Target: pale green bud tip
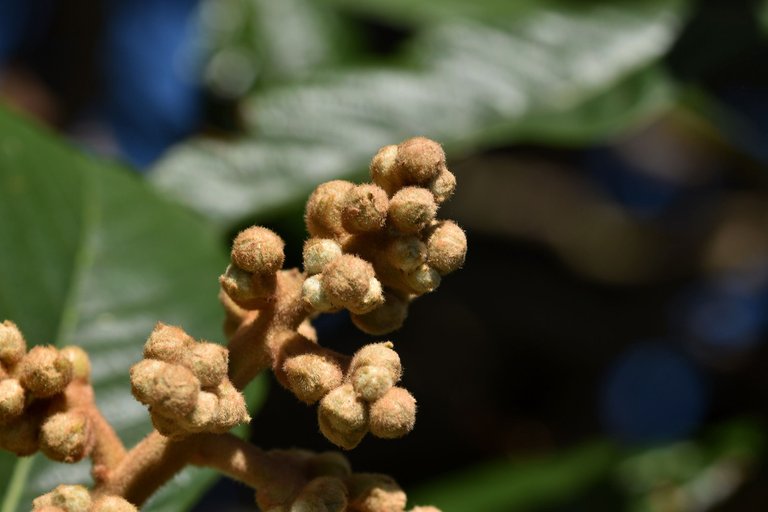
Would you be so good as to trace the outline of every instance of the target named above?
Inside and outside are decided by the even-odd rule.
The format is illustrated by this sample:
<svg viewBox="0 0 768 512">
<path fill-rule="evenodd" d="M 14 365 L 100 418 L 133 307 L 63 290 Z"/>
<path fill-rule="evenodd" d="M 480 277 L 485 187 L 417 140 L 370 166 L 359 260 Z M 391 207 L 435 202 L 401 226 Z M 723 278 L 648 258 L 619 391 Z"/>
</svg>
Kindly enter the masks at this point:
<svg viewBox="0 0 768 512">
<path fill-rule="evenodd" d="M 350 476 L 346 481 L 349 492 L 349 499 L 350 509 L 360 512 L 403 512 L 407 501 L 406 495 L 395 481 L 387 475 L 358 473 Z"/>
<path fill-rule="evenodd" d="M 92 509 L 88 512 L 138 512 L 138 509 L 132 504 L 123 498 L 116 496 L 103 496 L 94 502 Z"/>
<path fill-rule="evenodd" d="M 351 318 L 354 324 L 361 330 L 366 333 L 374 335 L 381 335 L 389 333 L 400 328 L 403 324 L 407 316 L 408 310 L 408 302 L 393 293 L 385 291 L 383 295 L 384 303 L 380 306 L 367 313 L 360 315 L 352 314 Z"/>
<path fill-rule="evenodd" d="M 305 242 L 303 250 L 303 260 L 305 272 L 309 275 L 317 274 L 323 271 L 326 265 L 342 255 L 342 250 L 339 244 L 332 239 L 314 238 L 310 238 Z"/>
<path fill-rule="evenodd" d="M 372 434 L 377 437 L 388 439 L 398 438 L 404 436 L 412 430 L 415 424 L 416 410 L 416 402 L 414 398 L 406 389 L 394 387 L 371 405 L 369 427 Z"/>
<path fill-rule="evenodd" d="M 437 177 L 446 164 L 446 156 L 440 144 L 424 137 L 413 137 L 399 144 L 397 154 L 396 164 L 402 180 L 407 184 L 425 185 Z"/>
<path fill-rule="evenodd" d="M 231 254 L 232 262 L 244 270 L 258 274 L 271 274 L 277 272 L 282 266 L 284 262 L 284 242 L 277 234 L 266 228 L 259 226 L 253 226 L 237 234 L 233 244 Z"/>
<path fill-rule="evenodd" d="M 37 510 L 43 510 L 47 507 L 54 507 L 67 512 L 90 512 L 92 503 L 89 491 L 85 487 L 78 485 L 60 485 L 52 491 L 33 500 L 33 507 Z"/>
<path fill-rule="evenodd" d="M 327 312 L 336 309 L 325 292 L 319 275 L 307 277 L 302 286 L 302 294 L 303 300 L 309 304 L 314 309 L 321 312 Z"/>
<path fill-rule="evenodd" d="M 144 357 L 150 359 L 156 359 L 168 362 L 177 362 L 183 354 L 195 340 L 181 328 L 158 322 L 146 342 L 144 348 Z"/>
<path fill-rule="evenodd" d="M 7 320 L 0 324 L 0 362 L 8 366 L 13 366 L 21 360 L 26 352 L 26 343 L 22 334 L 14 322 Z"/>
<path fill-rule="evenodd" d="M 351 384 L 346 384 L 333 390 L 322 399 L 318 408 L 318 419 L 321 432 L 332 442 L 345 449 L 352 449 L 361 441 L 367 430 L 368 412 L 364 402 L 357 397 L 354 389 Z"/>
<path fill-rule="evenodd" d="M 393 238 L 387 245 L 384 253 L 387 260 L 391 265 L 400 270 L 407 272 L 414 270 L 426 262 L 427 254 L 427 246 L 415 236 Z"/>
<path fill-rule="evenodd" d="M 5 379 L 0 382 L 0 425 L 7 423 L 19 417 L 23 413 L 25 402 L 25 391 L 17 379 Z"/>
<path fill-rule="evenodd" d="M 437 211 L 437 205 L 433 196 L 428 190 L 417 187 L 406 187 L 398 191 L 392 198 L 388 214 L 390 220 L 395 228 L 401 232 L 407 234 L 414 234 L 419 232 L 435 219 Z"/>
<path fill-rule="evenodd" d="M 458 269 L 464 264 L 467 248 L 467 241 L 465 233 L 458 225 L 451 221 L 443 221 L 436 226 L 430 233 L 427 244 L 428 250 L 428 265 L 444 276 L 445 275 Z"/>
<path fill-rule="evenodd" d="M 93 435 L 90 421 L 87 415 L 79 411 L 71 411 L 55 414 L 48 418 L 42 426 L 40 434 L 40 448 L 43 453 L 50 458 L 57 461 L 71 463 L 79 461 L 89 454 L 93 446 Z"/>
<path fill-rule="evenodd" d="M 355 185 L 349 182 L 340 180 L 335 180 L 319 185 L 310 196 L 306 204 L 305 219 L 308 232 L 314 237 L 331 238 L 344 234 L 341 218 L 344 195 Z"/>
<path fill-rule="evenodd" d="M 82 382 L 88 382 L 90 379 L 91 369 L 90 360 L 86 352 L 81 348 L 77 346 L 68 346 L 61 349 L 60 354 L 71 362 L 73 370 L 73 378 Z"/>
<path fill-rule="evenodd" d="M 369 184 L 364 184 L 353 187 L 344 195 L 341 219 L 343 227 L 350 233 L 363 233 L 379 231 L 385 226 L 389 204 L 387 193 L 380 186 Z"/>
<path fill-rule="evenodd" d="M 21 361 L 21 369 L 19 373 L 19 379 L 23 387 L 33 396 L 39 398 L 44 398 L 52 396 L 64 390 L 71 380 L 73 375 L 72 363 L 53 346 L 36 346 L 31 349 Z"/>
<path fill-rule="evenodd" d="M 356 369 L 352 376 L 351 382 L 359 397 L 366 401 L 371 402 L 376 400 L 383 396 L 394 384 L 394 377 L 392 373 L 388 368 L 381 366 L 364 366 Z"/>
<path fill-rule="evenodd" d="M 420 295 L 434 291 L 441 284 L 441 276 L 439 272 L 427 264 L 425 264 L 406 274 L 406 281 L 412 292 Z"/>
<path fill-rule="evenodd" d="M 290 389 L 299 400 L 308 403 L 313 403 L 320 399 L 333 389 L 340 385 L 343 377 L 342 372 L 337 363 L 323 354 L 301 354 L 287 359 L 283 367 Z"/>
</svg>

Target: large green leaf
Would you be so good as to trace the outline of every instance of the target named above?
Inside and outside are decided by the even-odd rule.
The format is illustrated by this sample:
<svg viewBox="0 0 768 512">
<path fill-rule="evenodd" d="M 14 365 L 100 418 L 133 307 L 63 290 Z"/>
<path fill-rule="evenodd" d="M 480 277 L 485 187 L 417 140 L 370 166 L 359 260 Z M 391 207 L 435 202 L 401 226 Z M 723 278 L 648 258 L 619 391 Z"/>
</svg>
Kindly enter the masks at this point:
<svg viewBox="0 0 768 512">
<path fill-rule="evenodd" d="M 548 6 L 525 12 L 524 16 L 489 24 L 467 21 L 447 22 L 428 26 L 414 39 L 408 56 L 409 68 L 369 68 L 332 73 L 311 82 L 275 88 L 253 96 L 243 109 L 250 130 L 245 138 L 235 141 L 195 140 L 173 149 L 156 167 L 151 177 L 155 184 L 204 215 L 228 225 L 258 214 L 268 213 L 291 202 L 300 202 L 317 183 L 334 178 L 361 177 L 370 158 L 378 147 L 421 133 L 445 144 L 452 155 L 522 139 L 555 142 L 584 141 L 614 133 L 667 107 L 671 100 L 669 79 L 652 64 L 667 50 L 678 28 L 682 4 L 674 0 L 612 3 L 580 3 L 578 8 Z"/>
<path fill-rule="evenodd" d="M 222 315 L 217 300 L 217 276 L 225 264 L 223 245 L 216 232 L 199 218 L 162 198 L 135 175 L 112 164 L 88 158 L 0 108 L 0 317 L 16 321 L 31 344 L 79 344 L 91 354 L 94 380 L 98 405 L 129 446 L 150 430 L 146 409 L 131 398 L 127 368 L 141 358 L 141 345 L 157 320 L 183 326 L 195 337 L 219 340 Z M 31 499 L 61 483 L 88 482 L 89 463 L 70 465 L 52 463 L 40 455 L 17 460 L 5 454 L 0 463 L 0 491 L 3 497 L 0 511 L 7 512 L 29 510 Z M 157 496 L 149 510 L 183 511 L 211 481 L 213 473 L 197 471 L 183 474 Z"/>
</svg>

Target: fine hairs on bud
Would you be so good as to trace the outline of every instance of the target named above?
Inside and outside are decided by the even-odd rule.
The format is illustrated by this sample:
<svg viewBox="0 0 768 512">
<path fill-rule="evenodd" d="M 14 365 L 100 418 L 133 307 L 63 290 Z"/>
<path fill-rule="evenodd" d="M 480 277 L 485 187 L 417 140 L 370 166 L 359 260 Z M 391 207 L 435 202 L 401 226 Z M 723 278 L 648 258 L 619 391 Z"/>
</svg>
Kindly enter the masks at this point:
<svg viewBox="0 0 768 512">
<path fill-rule="evenodd" d="M 53 460 L 69 463 L 77 462 L 89 454 L 93 446 L 94 439 L 90 421 L 86 413 L 76 410 L 58 413 L 51 416 L 43 423 L 40 434 L 40 449 L 47 456 Z"/>
<path fill-rule="evenodd" d="M 158 322 L 144 345 L 144 357 L 150 359 L 156 359 L 175 364 L 194 342 L 194 339 L 181 328 Z"/>
<path fill-rule="evenodd" d="M 394 194 L 402 185 L 397 170 L 396 166 L 398 146 L 394 145 L 389 145 L 381 148 L 373 158 L 370 164 L 370 174 L 373 181 L 390 195 Z"/>
<path fill-rule="evenodd" d="M 39 432 L 41 423 L 44 417 L 45 409 L 44 405 L 33 404 L 26 412 L 16 419 L 0 427 L 0 448 L 11 452 L 19 456 L 26 456 L 34 454 L 39 449 Z"/>
<path fill-rule="evenodd" d="M 24 409 L 25 403 L 25 391 L 17 379 L 5 379 L 0 382 L 0 426 L 13 421 L 21 415 Z"/>
<path fill-rule="evenodd" d="M 7 366 L 11 367 L 17 364 L 23 357 L 26 352 L 26 343 L 16 324 L 6 319 L 0 326 L 0 362 Z"/>
<path fill-rule="evenodd" d="M 455 190 L 457 182 L 454 174 L 450 172 L 447 168 L 443 168 L 436 178 L 430 182 L 427 188 L 429 189 L 438 205 L 448 200 L 453 194 Z"/>
<path fill-rule="evenodd" d="M 389 476 L 380 474 L 356 473 L 347 478 L 346 482 L 349 493 L 349 499 L 350 509 L 359 512 L 402 512 L 405 508 L 407 501 L 406 495 L 396 482 Z"/>
<path fill-rule="evenodd" d="M 322 272 L 329 263 L 342 255 L 342 250 L 339 244 L 335 241 L 331 239 L 317 238 L 310 238 L 305 243 L 303 249 L 303 263 L 305 272 L 311 276 Z"/>
<path fill-rule="evenodd" d="M 366 405 L 357 396 L 352 384 L 347 384 L 334 389 L 322 399 L 318 408 L 318 421 L 320 429 L 327 439 L 342 448 L 349 450 L 357 446 L 364 436 L 367 430 L 368 416 Z"/>
<path fill-rule="evenodd" d="M 42 509 L 46 507 L 55 507 L 66 512 L 90 512 L 92 504 L 90 494 L 85 487 L 78 485 L 60 485 L 52 491 L 33 500 L 33 506 L 35 510 Z"/>
<path fill-rule="evenodd" d="M 391 239 L 384 249 L 384 255 L 388 262 L 394 267 L 405 272 L 410 272 L 425 263 L 427 256 L 427 246 L 415 236 L 406 236 Z"/>
<path fill-rule="evenodd" d="M 345 254 L 330 263 L 320 276 L 322 288 L 331 303 L 338 307 L 345 307 L 355 313 L 366 313 L 384 300 L 379 287 L 379 296 L 372 297 L 369 293 L 371 289 L 372 279 L 376 279 L 372 264 L 354 255 Z"/>
<path fill-rule="evenodd" d="M 425 228 L 428 224 L 434 220 L 437 212 L 437 205 L 433 196 L 428 190 L 417 187 L 405 187 L 398 191 L 391 199 L 388 217 L 394 227 L 401 232 L 407 234 L 416 234 Z"/>
<path fill-rule="evenodd" d="M 194 373 L 203 388 L 217 386 L 227 374 L 229 352 L 225 347 L 209 342 L 194 343 L 183 355 L 180 362 Z"/>
<path fill-rule="evenodd" d="M 19 380 L 24 388 L 33 396 L 37 398 L 47 398 L 63 391 L 72 379 L 73 371 L 72 363 L 53 346 L 34 346 L 24 357 L 20 364 Z"/>
<path fill-rule="evenodd" d="M 134 365 L 130 371 L 132 391 L 137 400 L 145 404 L 156 408 L 163 414 L 173 417 L 179 417 L 187 415 L 194 409 L 200 390 L 200 382 L 190 370 L 183 366 L 150 359 L 146 359 Z"/>
<path fill-rule="evenodd" d="M 291 508 L 291 512 L 343 512 L 347 510 L 347 490 L 345 485 L 339 478 L 328 476 L 323 476 L 314 479 L 305 486 L 295 500 Z"/>
<path fill-rule="evenodd" d="M 379 231 L 384 227 L 387 216 L 387 212 L 389 205 L 387 194 L 381 187 L 371 184 L 362 184 L 354 187 L 347 191 L 343 199 L 342 217 L 342 225 L 349 233 L 363 233 Z"/>
<path fill-rule="evenodd" d="M 91 370 L 90 360 L 86 352 L 81 348 L 77 346 L 68 346 L 60 349 L 60 354 L 71 363 L 73 371 L 73 379 L 85 383 L 89 382 Z"/>
<path fill-rule="evenodd" d="M 383 396 L 394 384 L 393 374 L 385 367 L 381 366 L 363 366 L 356 369 L 352 376 L 351 381 L 355 390 L 362 399 L 368 402 L 372 402 Z"/>
<path fill-rule="evenodd" d="M 310 196 L 306 204 L 305 219 L 307 230 L 313 237 L 334 238 L 344 234 L 344 230 L 341 219 L 344 195 L 355 185 L 347 181 L 336 180 L 320 184 Z"/>
<path fill-rule="evenodd" d="M 426 263 L 418 268 L 406 274 L 406 282 L 412 292 L 419 295 L 431 292 L 438 287 L 441 281 L 440 273 Z"/>
<path fill-rule="evenodd" d="M 399 144 L 397 152 L 396 165 L 404 182 L 408 184 L 425 185 L 437 177 L 446 164 L 446 156 L 439 143 L 424 137 L 413 137 Z"/>
<path fill-rule="evenodd" d="M 321 312 L 329 312 L 337 309 L 331 301 L 327 294 L 325 293 L 321 279 L 321 275 L 315 275 L 307 278 L 302 285 L 302 299 L 306 302 L 314 309 Z"/>
<path fill-rule="evenodd" d="M 321 354 L 313 353 L 307 353 L 294 356 L 287 359 L 283 365 L 283 369 L 286 375 L 289 387 L 296 397 L 303 402 L 310 404 L 319 400 L 329 392 L 340 385 L 343 377 L 341 369 L 335 361 Z"/>
<path fill-rule="evenodd" d="M 284 243 L 281 237 L 269 229 L 259 226 L 253 226 L 240 232 L 234 240 L 231 252 L 231 258 L 233 263 L 246 271 L 258 274 L 273 274 L 283 267 L 284 259 Z"/>
<path fill-rule="evenodd" d="M 451 221 L 442 221 L 432 229 L 427 241 L 428 257 L 427 261 L 430 266 L 442 275 L 445 275 L 458 269 L 464 264 L 467 248 L 467 240 L 464 231 L 455 223 Z"/>
<path fill-rule="evenodd" d="M 375 437 L 390 439 L 402 437 L 411 431 L 415 425 L 416 407 L 416 402 L 414 398 L 407 390 L 397 387 L 393 387 L 380 398 L 371 404 L 369 426 L 370 431 Z"/>
<path fill-rule="evenodd" d="M 223 433 L 228 431 L 235 426 L 242 423 L 248 423 L 250 419 L 244 397 L 232 384 L 228 378 L 224 378 L 215 390 L 218 397 L 218 409 L 215 417 L 213 421 L 213 432 L 219 433 Z"/>
<path fill-rule="evenodd" d="M 385 290 L 383 295 L 384 299 L 384 303 L 380 306 L 367 313 L 361 315 L 351 314 L 351 319 L 355 326 L 367 334 L 376 335 L 381 335 L 389 333 L 398 329 L 403 325 L 408 312 L 408 302 L 392 292 Z"/>
<path fill-rule="evenodd" d="M 350 373 L 354 374 L 357 369 L 367 366 L 378 366 L 386 368 L 391 375 L 394 382 L 398 382 L 402 374 L 402 368 L 400 358 L 396 351 L 392 348 L 393 344 L 389 341 L 378 343 L 370 344 L 363 347 L 356 352 L 350 364 Z"/>
<path fill-rule="evenodd" d="M 274 274 L 264 275 L 253 274 L 242 269 L 236 265 L 233 264 L 228 266 L 224 274 L 219 277 L 220 284 L 225 293 L 239 306 L 246 309 L 256 309 L 265 305 L 267 300 L 274 294 L 275 286 L 275 278 Z"/>
<path fill-rule="evenodd" d="M 137 508 L 129 502 L 123 498 L 118 496 L 102 496 L 94 502 L 89 512 L 138 512 Z"/>
</svg>

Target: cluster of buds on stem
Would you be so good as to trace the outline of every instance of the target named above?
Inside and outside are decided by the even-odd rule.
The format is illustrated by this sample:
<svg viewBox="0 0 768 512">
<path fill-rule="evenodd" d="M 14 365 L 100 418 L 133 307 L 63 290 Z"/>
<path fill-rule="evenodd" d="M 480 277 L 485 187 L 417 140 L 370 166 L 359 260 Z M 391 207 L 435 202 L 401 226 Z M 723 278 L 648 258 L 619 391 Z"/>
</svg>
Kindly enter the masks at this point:
<svg viewBox="0 0 768 512">
<path fill-rule="evenodd" d="M 33 512 L 138 512 L 136 507 L 121 497 L 108 495 L 96 497 L 92 496 L 88 489 L 79 485 L 60 485 L 52 491 L 33 500 Z"/>
</svg>

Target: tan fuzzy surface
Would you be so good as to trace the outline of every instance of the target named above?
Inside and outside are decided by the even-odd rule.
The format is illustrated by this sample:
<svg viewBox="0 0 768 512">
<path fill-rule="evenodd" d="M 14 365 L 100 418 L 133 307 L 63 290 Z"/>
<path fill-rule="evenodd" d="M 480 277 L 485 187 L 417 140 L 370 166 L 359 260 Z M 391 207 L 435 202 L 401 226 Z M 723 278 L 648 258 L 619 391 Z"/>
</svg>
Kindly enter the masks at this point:
<svg viewBox="0 0 768 512">
<path fill-rule="evenodd" d="M 377 437 L 389 439 L 402 437 L 411 431 L 415 425 L 416 409 L 416 402 L 412 395 L 404 388 L 394 387 L 371 405 L 369 427 L 372 434 Z"/>
<path fill-rule="evenodd" d="M 446 156 L 440 144 L 424 137 L 413 137 L 399 144 L 397 153 L 396 166 L 404 183 L 424 185 L 433 180 L 445 166 Z"/>
<path fill-rule="evenodd" d="M 388 219 L 396 229 L 405 234 L 416 234 L 425 228 L 435 217 L 437 210 L 437 205 L 432 194 L 428 190 L 417 187 L 405 187 L 397 192 L 391 199 L 388 215 Z"/>
<path fill-rule="evenodd" d="M 342 219 L 342 225 L 349 233 L 357 233 L 374 232 L 384 228 L 389 204 L 387 193 L 381 187 L 371 184 L 362 184 L 354 187 L 347 192 L 343 198 Z"/>
<path fill-rule="evenodd" d="M 7 320 L 0 324 L 0 362 L 8 366 L 12 366 L 18 363 L 22 358 L 26 351 L 26 343 L 22 334 L 14 322 Z"/>
<path fill-rule="evenodd" d="M 347 181 L 335 180 L 321 184 L 316 188 L 307 201 L 305 212 L 305 219 L 307 230 L 312 236 L 324 238 L 332 238 L 337 237 L 345 232 L 342 225 L 341 216 L 344 195 L 355 185 Z"/>
<path fill-rule="evenodd" d="M 35 346 L 25 355 L 20 364 L 19 379 L 22 385 L 33 397 L 46 398 L 61 392 L 72 379 L 73 371 L 71 362 L 60 354 L 54 346 Z"/>
<path fill-rule="evenodd" d="M 438 272 L 442 275 L 447 274 L 459 269 L 464 263 L 467 250 L 467 240 L 464 231 L 455 223 L 451 221 L 442 221 L 438 225 L 431 229 L 427 243 L 427 248 L 428 254 L 427 263 Z"/>
<path fill-rule="evenodd" d="M 284 260 L 284 242 L 281 237 L 267 228 L 259 226 L 252 226 L 240 232 L 234 240 L 231 251 L 232 262 L 239 267 L 249 272 L 260 274 L 272 274 L 282 267 Z"/>
</svg>

